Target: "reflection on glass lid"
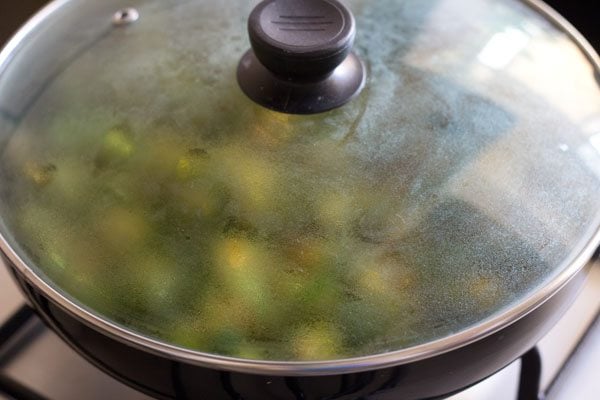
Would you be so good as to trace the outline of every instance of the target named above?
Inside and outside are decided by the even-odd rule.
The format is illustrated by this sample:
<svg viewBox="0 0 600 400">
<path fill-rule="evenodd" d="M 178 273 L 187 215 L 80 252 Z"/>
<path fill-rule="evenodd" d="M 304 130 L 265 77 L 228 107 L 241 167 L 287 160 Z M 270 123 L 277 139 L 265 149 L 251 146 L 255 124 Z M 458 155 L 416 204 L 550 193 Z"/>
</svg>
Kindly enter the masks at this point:
<svg viewBox="0 0 600 400">
<path fill-rule="evenodd" d="M 569 38 L 521 2 L 513 0 L 348 0 L 357 22 L 356 51 L 368 67 L 368 81 L 362 94 L 340 109 L 318 115 L 296 116 L 272 112 L 253 103 L 240 90 L 234 76 L 240 57 L 248 48 L 245 20 L 253 5 L 240 1 L 225 7 L 217 1 L 131 1 L 140 18 L 129 26 L 114 27 L 110 20 L 119 2 L 71 0 L 54 13 L 34 31 L 0 74 L 2 214 L 6 232 L 24 257 L 53 285 L 85 307 L 132 330 L 168 343 L 195 350 L 250 359 L 287 360 L 327 360 L 387 352 L 421 344 L 464 330 L 507 309 L 552 278 L 588 237 L 598 213 L 600 190 L 600 92 L 590 65 Z"/>
</svg>

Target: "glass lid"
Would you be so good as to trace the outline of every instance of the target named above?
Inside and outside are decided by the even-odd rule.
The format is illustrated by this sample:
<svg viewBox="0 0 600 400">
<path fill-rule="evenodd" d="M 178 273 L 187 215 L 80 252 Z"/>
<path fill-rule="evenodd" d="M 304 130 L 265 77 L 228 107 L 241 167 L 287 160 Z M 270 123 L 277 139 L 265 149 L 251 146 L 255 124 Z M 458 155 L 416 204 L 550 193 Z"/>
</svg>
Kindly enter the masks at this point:
<svg viewBox="0 0 600 400">
<path fill-rule="evenodd" d="M 280 113 L 261 105 L 237 74 L 242 58 L 250 48 L 247 19 L 258 2 L 193 0 L 128 0 L 131 9 L 116 15 L 123 1 L 66 0 L 53 3 L 5 50 L 0 67 L 0 212 L 4 239 L 35 275 L 81 308 L 126 330 L 178 348 L 243 359 L 281 361 L 324 361 L 387 353 L 422 345 L 464 332 L 506 314 L 556 279 L 591 243 L 598 226 L 600 203 L 600 88 L 591 62 L 569 35 L 521 0 L 344 0 L 354 16 L 340 22 L 327 19 L 339 3 L 312 0 L 324 15 L 293 9 L 289 15 L 267 7 L 259 19 L 276 25 L 256 35 L 301 32 L 311 44 L 319 34 L 347 35 L 343 46 L 354 44 L 349 58 L 360 73 L 349 96 L 325 112 Z M 282 65 L 277 52 L 259 54 L 258 47 L 279 44 L 253 40 L 258 59 Z M 322 85 L 318 79 L 295 80 L 276 70 L 282 85 Z M 293 66 L 304 72 L 322 61 L 308 51 L 301 55 L 316 59 Z M 322 73 L 323 80 L 343 75 Z"/>
</svg>

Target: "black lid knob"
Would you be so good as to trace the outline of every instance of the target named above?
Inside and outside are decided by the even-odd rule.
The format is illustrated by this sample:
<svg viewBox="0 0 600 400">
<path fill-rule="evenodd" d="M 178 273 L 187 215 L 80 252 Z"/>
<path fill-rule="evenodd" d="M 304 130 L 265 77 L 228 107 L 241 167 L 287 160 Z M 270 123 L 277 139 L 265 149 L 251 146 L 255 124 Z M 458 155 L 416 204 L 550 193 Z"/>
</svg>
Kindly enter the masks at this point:
<svg viewBox="0 0 600 400">
<path fill-rule="evenodd" d="M 256 6 L 249 17 L 248 30 L 252 49 L 243 56 L 238 68 L 238 81 L 243 91 L 256 102 L 269 108 L 282 112 L 304 114 L 323 112 L 342 105 L 358 94 L 363 87 L 366 78 L 363 64 L 351 50 L 355 35 L 355 20 L 349 9 L 336 0 L 265 0 Z"/>
<path fill-rule="evenodd" d="M 349 10 L 336 0 L 266 0 L 259 4 L 250 15 L 248 23 L 249 36 L 254 52 L 263 65 L 277 75 L 289 79 L 318 79 L 327 76 L 347 57 L 351 49 L 355 34 L 355 21 Z"/>
</svg>

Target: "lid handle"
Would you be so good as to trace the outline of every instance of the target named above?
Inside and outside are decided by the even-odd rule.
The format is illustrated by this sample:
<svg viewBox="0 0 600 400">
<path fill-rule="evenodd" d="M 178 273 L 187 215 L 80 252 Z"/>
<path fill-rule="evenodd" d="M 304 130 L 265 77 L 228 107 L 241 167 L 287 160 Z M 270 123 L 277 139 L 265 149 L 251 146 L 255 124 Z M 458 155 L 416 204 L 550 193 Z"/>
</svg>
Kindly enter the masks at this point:
<svg viewBox="0 0 600 400">
<path fill-rule="evenodd" d="M 251 45 L 257 57 L 262 64 L 278 76 L 295 80 L 310 79 L 322 79 L 331 73 L 349 54 L 355 37 L 355 21 L 349 10 L 340 3 L 320 0 L 277 0 L 262 2 L 254 9 L 249 18 L 248 29 Z"/>
<path fill-rule="evenodd" d="M 356 32 L 354 18 L 349 9 L 336 0 L 265 0 L 256 6 L 248 18 L 248 31 L 252 49 L 244 55 L 238 68 L 238 80 L 243 91 L 255 101 L 269 108 L 284 112 L 304 114 L 322 112 L 342 105 L 358 94 L 364 85 L 365 71 L 363 64 L 351 50 Z"/>
</svg>

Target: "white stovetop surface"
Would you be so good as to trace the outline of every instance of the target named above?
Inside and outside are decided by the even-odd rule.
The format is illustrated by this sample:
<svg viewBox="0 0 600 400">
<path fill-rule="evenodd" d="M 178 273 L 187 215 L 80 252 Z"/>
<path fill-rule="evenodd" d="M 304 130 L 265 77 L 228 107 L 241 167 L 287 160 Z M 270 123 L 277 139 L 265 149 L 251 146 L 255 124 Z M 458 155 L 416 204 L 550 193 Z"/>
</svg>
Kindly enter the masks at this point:
<svg viewBox="0 0 600 400">
<path fill-rule="evenodd" d="M 596 400 L 600 398 L 600 381 L 598 374 L 600 370 L 600 322 L 586 333 L 600 311 L 600 261 L 597 261 L 584 288 L 575 303 L 557 325 L 539 344 L 543 365 L 542 388 L 547 389 L 556 376 L 558 371 L 577 347 L 574 355 L 548 395 L 547 400 Z M 115 398 L 122 400 L 147 400 L 147 397 L 128 388 L 100 372 L 83 360 L 46 329 L 35 341 L 23 350 L 19 356 L 6 367 L 6 372 L 12 377 L 24 383 L 53 400 L 78 400 L 84 398 L 88 400 L 101 400 Z M 451 398 L 451 400 L 513 400 L 516 396 L 520 362 L 516 361 L 499 373 L 468 390 Z M 4 267 L 0 265 L 0 323 L 4 320 L 22 304 L 23 299 Z M 583 336 L 586 340 L 577 346 Z"/>
</svg>

